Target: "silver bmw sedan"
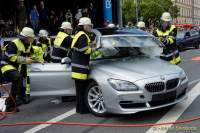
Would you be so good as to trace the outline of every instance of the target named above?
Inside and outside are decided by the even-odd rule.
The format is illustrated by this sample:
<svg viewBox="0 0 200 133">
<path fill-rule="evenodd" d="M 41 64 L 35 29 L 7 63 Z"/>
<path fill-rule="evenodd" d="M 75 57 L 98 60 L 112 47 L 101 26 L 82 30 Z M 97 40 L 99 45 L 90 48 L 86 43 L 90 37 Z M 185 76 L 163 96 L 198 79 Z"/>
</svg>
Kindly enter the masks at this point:
<svg viewBox="0 0 200 133">
<path fill-rule="evenodd" d="M 170 64 L 167 62 L 160 59 L 159 57 L 162 52 L 162 44 L 152 36 L 136 30 L 134 31 L 118 30 L 104 33 L 100 31 L 96 30 L 97 38 L 97 46 L 98 48 L 96 52 L 92 54 L 90 63 L 91 69 L 90 76 L 88 81 L 87 90 L 84 95 L 86 104 L 90 111 L 95 115 L 100 116 L 104 116 L 111 113 L 116 114 L 128 114 L 155 109 L 157 109 L 176 104 L 187 98 L 188 79 L 183 69 L 178 66 Z M 30 66 L 31 74 L 30 72 L 31 92 L 31 96 L 75 96 L 75 87 L 74 82 L 71 78 L 71 66 L 68 58 L 64 58 L 61 63 L 56 63 L 34 64 Z"/>
</svg>

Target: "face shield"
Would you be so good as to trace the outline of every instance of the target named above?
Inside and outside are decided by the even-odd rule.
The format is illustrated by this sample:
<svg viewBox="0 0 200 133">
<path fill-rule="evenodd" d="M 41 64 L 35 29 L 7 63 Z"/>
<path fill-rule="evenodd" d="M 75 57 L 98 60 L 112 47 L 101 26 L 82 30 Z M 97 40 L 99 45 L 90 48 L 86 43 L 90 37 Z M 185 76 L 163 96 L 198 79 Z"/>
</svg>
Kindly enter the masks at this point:
<svg viewBox="0 0 200 133">
<path fill-rule="evenodd" d="M 162 22 L 161 26 L 163 31 L 165 31 L 170 27 L 171 23 L 168 21 L 162 21 Z"/>
</svg>

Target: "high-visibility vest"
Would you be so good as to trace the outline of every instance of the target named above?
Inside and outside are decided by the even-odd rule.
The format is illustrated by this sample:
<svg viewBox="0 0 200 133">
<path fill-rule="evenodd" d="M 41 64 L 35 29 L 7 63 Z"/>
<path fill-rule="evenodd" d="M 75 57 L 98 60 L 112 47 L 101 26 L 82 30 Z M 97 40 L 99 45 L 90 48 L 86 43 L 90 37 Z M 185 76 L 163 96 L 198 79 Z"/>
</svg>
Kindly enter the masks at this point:
<svg viewBox="0 0 200 133">
<path fill-rule="evenodd" d="M 158 29 L 156 30 L 158 37 L 167 37 L 167 40 L 169 44 L 170 45 L 165 47 L 167 48 L 164 48 L 164 51 L 162 55 L 161 54 L 161 59 L 163 59 L 170 62 L 172 64 L 179 64 L 181 62 L 181 58 L 179 54 L 179 52 L 176 45 L 176 37 L 175 39 L 172 35 L 171 37 L 170 34 L 176 27 L 173 25 L 171 25 L 170 29 L 164 32 Z"/>
<path fill-rule="evenodd" d="M 63 32 L 59 32 L 56 37 L 54 41 L 54 47 L 58 48 L 62 46 L 61 45 L 64 39 L 70 35 L 67 35 L 67 34 Z"/>
<path fill-rule="evenodd" d="M 44 58 L 43 57 L 44 53 L 41 47 L 37 46 L 32 46 L 33 50 L 32 56 L 31 57 L 35 60 L 39 61 L 40 63 L 44 63 Z"/>
<path fill-rule="evenodd" d="M 31 48 L 31 44 L 27 50 L 26 50 L 24 45 L 20 39 L 16 39 L 12 41 L 16 46 L 17 48 L 17 54 L 13 55 L 12 56 L 9 60 L 11 62 L 16 62 L 16 61 L 18 57 L 19 55 L 20 57 L 21 53 L 29 53 Z M 6 61 L 2 61 L 3 66 L 1 68 L 2 73 L 6 73 L 4 72 L 11 70 L 15 70 L 18 69 L 13 66 L 13 65 Z M 6 45 L 4 49 L 6 49 L 7 46 Z"/>
<path fill-rule="evenodd" d="M 89 45 L 90 45 L 91 40 L 90 39 L 88 35 L 82 31 L 78 32 L 73 38 L 73 39 L 71 47 L 73 49 L 76 51 L 82 52 L 85 51 L 85 54 L 91 54 L 92 52 L 92 50 Z M 85 47 L 81 49 L 76 48 L 75 45 L 78 40 L 80 36 L 81 36 L 84 35 L 87 37 L 88 42 L 88 46 Z"/>
<path fill-rule="evenodd" d="M 60 62 L 62 58 L 67 57 L 65 56 L 69 53 L 69 49 L 71 44 L 70 44 L 67 46 L 64 42 L 63 44 L 64 39 L 68 37 L 68 36 L 70 36 L 65 33 L 60 31 L 57 35 L 55 41 L 54 40 L 54 45 L 53 50 L 51 54 L 51 58 L 54 60 L 58 60 L 56 61 Z"/>
<path fill-rule="evenodd" d="M 72 67 L 72 71 L 71 76 L 73 79 L 86 80 L 88 79 L 89 71 L 89 66 L 90 54 L 92 53 L 92 49 L 90 47 L 90 42 L 91 42 L 89 37 L 85 32 L 81 31 L 79 32 L 74 36 L 73 41 L 71 47 L 73 50 L 72 57 L 72 61 L 71 65 Z M 76 44 L 81 35 L 85 35 L 87 39 L 87 43 L 85 47 L 80 49 L 76 47 Z"/>
</svg>

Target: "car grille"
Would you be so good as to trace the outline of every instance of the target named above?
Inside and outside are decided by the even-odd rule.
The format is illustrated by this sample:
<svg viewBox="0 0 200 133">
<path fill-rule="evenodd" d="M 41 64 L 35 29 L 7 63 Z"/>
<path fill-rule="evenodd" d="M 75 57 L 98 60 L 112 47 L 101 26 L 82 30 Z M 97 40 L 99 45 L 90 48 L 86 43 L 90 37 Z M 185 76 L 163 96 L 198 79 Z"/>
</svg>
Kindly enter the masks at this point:
<svg viewBox="0 0 200 133">
<path fill-rule="evenodd" d="M 154 83 L 150 83 L 145 85 L 146 90 L 150 92 L 160 92 L 164 90 L 165 86 L 164 82 L 156 82 Z"/>
<path fill-rule="evenodd" d="M 179 79 L 177 77 L 176 79 L 172 79 L 167 81 L 166 85 L 166 89 L 169 90 L 174 88 L 177 87 L 178 83 L 179 83 Z"/>
</svg>

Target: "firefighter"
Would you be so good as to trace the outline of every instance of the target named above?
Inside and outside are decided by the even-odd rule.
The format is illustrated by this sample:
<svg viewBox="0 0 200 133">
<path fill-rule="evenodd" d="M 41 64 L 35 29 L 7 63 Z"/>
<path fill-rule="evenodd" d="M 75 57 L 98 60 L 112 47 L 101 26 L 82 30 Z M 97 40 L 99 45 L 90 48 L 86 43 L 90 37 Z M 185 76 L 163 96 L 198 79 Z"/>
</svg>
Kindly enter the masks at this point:
<svg viewBox="0 0 200 133">
<path fill-rule="evenodd" d="M 52 58 L 52 62 L 56 63 L 60 63 L 62 59 L 63 58 L 69 56 L 71 55 L 68 55 L 70 51 L 70 47 L 73 39 L 72 38 L 70 35 L 72 34 L 73 27 L 72 29 L 71 23 L 67 22 L 63 22 L 60 28 L 60 30 L 57 35 L 54 41 L 54 45 L 51 57 Z"/>
<path fill-rule="evenodd" d="M 27 103 L 26 104 L 30 103 L 31 99 L 30 94 L 31 89 L 30 86 L 30 70 L 27 66 L 23 64 L 23 67 L 21 68 L 25 69 L 21 71 L 23 71 L 22 74 L 24 79 L 23 79 L 25 82 L 25 96 L 23 100 L 23 103 Z M 31 49 L 30 50 L 30 56 L 34 61 L 35 63 L 39 63 L 44 64 L 44 54 L 45 54 L 41 46 L 36 45 L 32 45 Z"/>
<path fill-rule="evenodd" d="M 21 79 L 20 78 L 20 74 L 18 70 L 19 66 L 23 64 L 31 64 L 35 61 L 28 56 L 26 56 L 30 53 L 31 45 L 35 37 L 33 29 L 32 29 L 28 27 L 24 27 L 21 32 L 17 39 L 14 40 L 6 45 L 4 49 L 4 54 L 3 59 L 1 62 L 1 71 L 3 75 L 4 80 L 9 81 L 7 82 L 12 82 L 11 94 L 9 98 L 6 99 L 6 104 L 7 106 L 6 111 L 12 111 L 15 107 L 16 97 L 17 93 L 19 90 L 19 83 L 23 83 L 18 81 Z M 11 98 L 12 96 L 13 98 L 13 99 Z"/>
<path fill-rule="evenodd" d="M 139 21 L 137 24 L 137 28 L 141 30 L 145 31 L 145 29 L 146 27 L 144 22 L 143 21 Z"/>
<path fill-rule="evenodd" d="M 51 49 L 51 45 L 52 43 L 51 38 L 48 37 L 49 33 L 47 32 L 48 31 L 43 29 L 39 31 L 39 37 L 37 43 L 37 45 L 41 47 L 44 53 L 44 60 L 47 62 L 51 62 L 51 56 L 50 58 Z"/>
<path fill-rule="evenodd" d="M 79 21 L 77 32 L 75 35 L 71 46 L 72 50 L 72 60 L 71 64 L 72 68 L 72 73 L 71 75 L 74 80 L 75 80 L 76 94 L 76 102 L 77 100 L 76 107 L 76 112 L 81 114 L 86 113 L 88 112 L 88 108 L 86 106 L 84 102 L 84 95 L 87 85 L 87 81 L 90 69 L 89 70 L 89 65 L 90 57 L 91 53 L 96 49 L 90 45 L 91 41 L 89 35 L 91 32 L 92 26 L 91 19 L 86 17 L 82 17 Z"/>
<path fill-rule="evenodd" d="M 177 30 L 175 26 L 171 24 L 172 18 L 170 14 L 171 13 L 165 12 L 162 15 L 161 19 L 161 23 L 158 29 L 153 33 L 164 45 L 163 52 L 161 56 L 159 57 L 162 59 L 168 61 L 172 64 L 176 64 L 176 65 L 180 63 L 181 61 L 181 57 L 180 57 L 178 49 L 176 44 L 176 40 Z"/>
</svg>

